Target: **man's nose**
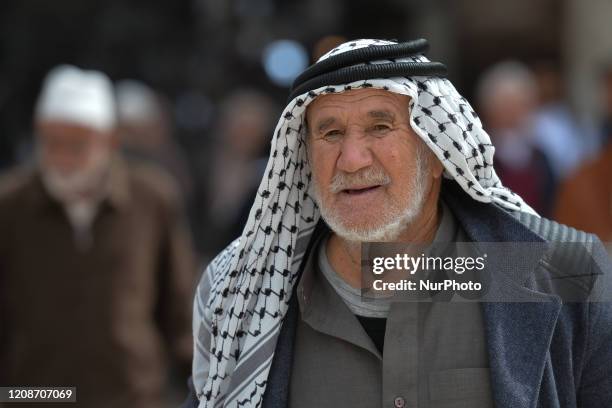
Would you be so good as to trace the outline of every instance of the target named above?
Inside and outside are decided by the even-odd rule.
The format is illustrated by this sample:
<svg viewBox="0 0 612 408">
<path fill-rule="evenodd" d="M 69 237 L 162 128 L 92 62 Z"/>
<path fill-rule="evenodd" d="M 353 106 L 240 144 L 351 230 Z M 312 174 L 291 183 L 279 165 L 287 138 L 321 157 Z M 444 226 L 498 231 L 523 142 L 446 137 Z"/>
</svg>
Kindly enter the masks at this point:
<svg viewBox="0 0 612 408">
<path fill-rule="evenodd" d="M 356 172 L 373 164 L 373 159 L 372 152 L 366 137 L 360 131 L 355 130 L 346 132 L 344 139 L 343 138 L 339 157 L 337 163 L 337 168 L 345 172 L 350 173 Z"/>
</svg>

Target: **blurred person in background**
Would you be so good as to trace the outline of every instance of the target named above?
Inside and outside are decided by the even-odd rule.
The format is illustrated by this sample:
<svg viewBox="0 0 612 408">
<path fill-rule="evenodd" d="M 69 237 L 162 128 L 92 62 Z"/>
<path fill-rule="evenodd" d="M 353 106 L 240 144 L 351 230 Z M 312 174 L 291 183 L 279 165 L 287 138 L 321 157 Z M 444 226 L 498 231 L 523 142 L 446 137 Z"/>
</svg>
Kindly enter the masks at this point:
<svg viewBox="0 0 612 408">
<path fill-rule="evenodd" d="M 539 62 L 532 67 L 537 86 L 538 98 L 538 106 L 534 114 L 533 122 L 534 142 L 546 156 L 557 180 L 561 180 L 568 176 L 583 159 L 595 150 L 597 143 L 587 130 L 579 126 L 565 100 L 562 74 L 557 66 L 551 62 Z"/>
<path fill-rule="evenodd" d="M 274 102 L 266 95 L 254 89 L 241 89 L 232 93 L 221 103 L 215 143 L 210 157 L 208 189 L 210 198 L 207 214 L 208 245 L 211 255 L 219 251 L 241 233 L 267 162 L 268 136 L 271 130 L 276 112 Z"/>
<path fill-rule="evenodd" d="M 483 74 L 478 84 L 477 95 L 485 127 L 489 133 L 496 150 L 495 169 L 503 183 L 518 194 L 543 217 L 549 214 L 554 196 L 555 180 L 553 171 L 545 155 L 534 143 L 533 122 L 533 114 L 537 100 L 536 82 L 531 72 L 521 63 L 513 61 L 505 61 L 494 66 Z"/>
<path fill-rule="evenodd" d="M 188 200 L 192 192 L 192 180 L 184 153 L 173 137 L 170 114 L 166 108 L 160 95 L 153 89 L 142 82 L 130 79 L 117 81 L 115 88 L 117 100 L 118 124 L 118 132 L 123 152 L 128 159 L 142 160 L 159 165 L 173 177 L 179 185 L 184 197 Z"/>
<path fill-rule="evenodd" d="M 19 386 L 76 386 L 77 407 L 160 407 L 165 405 L 168 366 L 172 364 L 185 375 L 189 371 L 191 351 L 190 308 L 194 271 L 190 241 L 183 222 L 180 197 L 170 179 L 150 168 L 128 166 L 117 154 L 116 107 L 111 81 L 103 73 L 83 70 L 70 66 L 60 66 L 51 71 L 44 82 L 35 112 L 36 148 L 36 165 L 15 170 L 0 182 L 0 348 L 0 384 Z"/>
</svg>

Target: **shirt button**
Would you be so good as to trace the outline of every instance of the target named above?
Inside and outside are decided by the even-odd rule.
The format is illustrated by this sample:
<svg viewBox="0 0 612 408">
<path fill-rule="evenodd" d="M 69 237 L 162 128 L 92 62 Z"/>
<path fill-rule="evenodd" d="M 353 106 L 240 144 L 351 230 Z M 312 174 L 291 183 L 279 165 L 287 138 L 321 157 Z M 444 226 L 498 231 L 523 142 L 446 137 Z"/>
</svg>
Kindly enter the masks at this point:
<svg viewBox="0 0 612 408">
<path fill-rule="evenodd" d="M 403 397 L 399 396 L 394 399 L 394 407 L 399 408 L 404 408 L 405 406 L 405 400 Z"/>
</svg>

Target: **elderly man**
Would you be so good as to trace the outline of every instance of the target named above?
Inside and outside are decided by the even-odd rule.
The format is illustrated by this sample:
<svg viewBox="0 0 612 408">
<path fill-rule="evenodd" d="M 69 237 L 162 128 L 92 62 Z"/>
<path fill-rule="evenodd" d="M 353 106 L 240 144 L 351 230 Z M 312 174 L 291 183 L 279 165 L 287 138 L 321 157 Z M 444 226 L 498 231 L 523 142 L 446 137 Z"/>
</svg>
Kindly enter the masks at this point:
<svg viewBox="0 0 612 408">
<path fill-rule="evenodd" d="M 194 274 L 190 244 L 182 218 L 179 198 L 167 178 L 151 169 L 129 167 L 117 156 L 114 130 L 116 119 L 112 84 L 104 74 L 61 65 L 48 74 L 36 108 L 37 165 L 11 173 L 0 185 L 0 374 L 0 384 L 4 386 L 76 386 L 76 405 L 86 407 L 163 407 L 169 357 L 184 366 L 191 360 L 190 304 Z"/>
<path fill-rule="evenodd" d="M 539 260 L 539 251 L 509 252 L 488 261 L 486 272 L 492 285 L 486 302 L 406 302 L 386 297 L 365 299 L 359 244 L 375 241 L 407 243 L 467 242 L 530 242 L 535 248 L 556 240 L 577 241 L 574 255 L 588 254 L 607 269 L 607 258 L 596 238 L 538 217 L 518 196 L 502 186 L 493 169 L 493 147 L 471 107 L 443 76 L 444 67 L 425 58 L 425 40 L 403 43 L 375 40 L 360 40 L 341 45 L 328 53 L 296 79 L 286 108 L 275 130 L 270 159 L 243 235 L 220 254 L 203 273 L 194 302 L 195 351 L 191 392 L 186 407 L 263 407 L 467 407 L 604 406 L 612 395 L 612 310 L 607 302 L 564 303 L 553 277 L 571 278 L 573 271 L 560 261 L 562 253 Z M 606 283 L 581 270 L 586 280 L 584 288 L 590 300 L 595 284 Z"/>
</svg>

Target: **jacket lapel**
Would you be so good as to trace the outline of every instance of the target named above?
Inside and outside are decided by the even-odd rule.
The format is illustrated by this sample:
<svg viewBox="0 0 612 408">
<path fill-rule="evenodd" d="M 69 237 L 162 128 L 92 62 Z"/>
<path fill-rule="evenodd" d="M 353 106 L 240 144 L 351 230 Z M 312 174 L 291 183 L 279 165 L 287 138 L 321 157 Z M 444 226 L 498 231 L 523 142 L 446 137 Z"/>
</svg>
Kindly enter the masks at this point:
<svg viewBox="0 0 612 408">
<path fill-rule="evenodd" d="M 558 297 L 531 290 L 525 286 L 545 249 L 545 241 L 504 210 L 494 205 L 476 202 L 457 187 L 447 182 L 444 188 L 447 203 L 471 240 L 476 243 L 509 242 L 529 242 L 535 244 L 531 247 L 525 247 L 513 255 L 488 257 L 485 272 L 492 277 L 488 298 L 492 300 L 503 298 L 505 302 L 483 302 L 482 304 L 493 392 L 496 406 L 503 408 L 536 406 L 539 391 L 553 333 L 562 304 Z M 511 301 L 518 298 L 521 302 Z"/>
<path fill-rule="evenodd" d="M 293 357 L 295 335 L 299 316 L 299 311 L 296 292 L 294 291 L 289 304 L 289 308 L 287 312 L 279 334 L 272 363 L 268 377 L 266 389 L 264 395 L 262 406 L 264 408 L 283 408 L 288 407 L 290 381 Z"/>
</svg>

